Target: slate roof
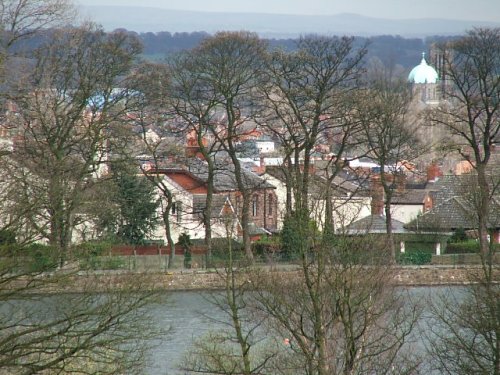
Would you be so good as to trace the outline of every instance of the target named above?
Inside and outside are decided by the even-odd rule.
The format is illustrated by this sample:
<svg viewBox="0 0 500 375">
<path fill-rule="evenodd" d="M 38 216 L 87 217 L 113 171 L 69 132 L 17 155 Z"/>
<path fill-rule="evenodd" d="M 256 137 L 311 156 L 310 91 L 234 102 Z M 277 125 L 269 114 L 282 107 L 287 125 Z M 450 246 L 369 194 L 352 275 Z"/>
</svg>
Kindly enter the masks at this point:
<svg viewBox="0 0 500 375">
<path fill-rule="evenodd" d="M 405 225 L 406 229 L 416 230 L 452 231 L 458 228 L 469 229 L 476 229 L 478 225 L 478 220 L 476 210 L 474 206 L 474 201 L 477 190 L 476 176 L 473 174 L 467 174 L 463 175 L 445 175 L 429 186 L 432 196 L 434 204 L 433 208 L 416 219 Z M 488 220 L 490 228 L 500 228 L 500 195 L 498 191 L 491 200 L 490 211 L 490 216 Z"/>
<path fill-rule="evenodd" d="M 478 220 L 476 212 L 470 201 L 461 197 L 454 196 L 445 200 L 433 208 L 416 219 L 405 225 L 408 230 L 419 230 L 452 231 L 459 228 L 468 229 L 476 229 L 478 225 Z M 489 228 L 500 228 L 500 201 L 493 199 L 490 207 Z"/>
<path fill-rule="evenodd" d="M 213 194 L 212 199 L 212 207 L 211 218 L 219 218 L 223 216 L 223 211 L 224 206 L 229 198 L 228 195 Z M 206 195 L 202 194 L 193 195 L 193 214 L 202 219 L 203 210 L 205 209 L 206 205 Z"/>
<path fill-rule="evenodd" d="M 234 170 L 234 166 L 231 161 L 224 159 L 217 159 L 215 168 L 214 185 L 215 190 L 219 192 L 228 191 L 238 191 Z M 257 190 L 258 189 L 274 189 L 274 186 L 256 174 L 243 168 L 242 169 L 243 179 L 245 186 L 249 189 Z M 187 162 L 187 167 L 186 169 L 196 177 L 206 182 L 208 178 L 208 166 L 206 162 L 198 159 L 199 158 L 190 158 Z"/>
<path fill-rule="evenodd" d="M 332 182 L 333 192 L 336 196 L 349 196 L 353 194 L 360 195 L 367 194 L 366 189 L 357 181 L 348 179 L 345 173 L 341 172 L 336 176 L 335 176 Z M 321 174 L 312 174 L 310 177 L 309 191 L 312 197 L 318 199 L 324 199 L 325 185 L 327 181 Z M 284 175 L 283 167 L 279 166 L 268 166 L 266 169 L 266 173 L 284 183 L 286 182 L 285 173 Z"/>
<path fill-rule="evenodd" d="M 379 233 L 386 233 L 386 217 L 382 215 L 370 215 L 352 223 L 346 227 L 346 234 L 356 234 Z M 407 233 L 408 231 L 403 227 L 404 223 L 398 220 L 392 219 L 391 224 L 394 235 L 395 234 Z"/>
<path fill-rule="evenodd" d="M 422 205 L 424 202 L 424 200 L 428 193 L 428 191 L 423 189 L 406 189 L 401 193 L 395 193 L 392 199 L 391 204 L 412 205 Z"/>
</svg>

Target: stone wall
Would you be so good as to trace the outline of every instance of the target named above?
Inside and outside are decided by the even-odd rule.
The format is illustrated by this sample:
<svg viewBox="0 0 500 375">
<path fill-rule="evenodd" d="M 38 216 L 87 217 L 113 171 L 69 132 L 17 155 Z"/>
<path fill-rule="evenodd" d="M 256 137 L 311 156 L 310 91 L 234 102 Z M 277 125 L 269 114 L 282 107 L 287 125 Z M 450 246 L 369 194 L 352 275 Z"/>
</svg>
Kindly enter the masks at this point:
<svg viewBox="0 0 500 375">
<path fill-rule="evenodd" d="M 449 285 L 462 285 L 477 281 L 482 269 L 475 267 L 447 267 L 423 266 L 421 267 L 403 267 L 394 269 L 394 281 L 396 285 L 407 286 L 426 286 Z M 224 288 L 219 275 L 214 271 L 192 270 L 184 270 L 154 274 L 155 282 L 155 287 L 168 290 L 191 290 L 214 289 Z M 283 274 L 283 278 L 293 277 L 292 275 L 297 272 L 296 268 L 290 267 L 287 269 L 273 269 L 273 272 L 279 272 Z M 500 268 L 495 268 L 494 273 L 494 279 L 500 283 Z"/>
</svg>

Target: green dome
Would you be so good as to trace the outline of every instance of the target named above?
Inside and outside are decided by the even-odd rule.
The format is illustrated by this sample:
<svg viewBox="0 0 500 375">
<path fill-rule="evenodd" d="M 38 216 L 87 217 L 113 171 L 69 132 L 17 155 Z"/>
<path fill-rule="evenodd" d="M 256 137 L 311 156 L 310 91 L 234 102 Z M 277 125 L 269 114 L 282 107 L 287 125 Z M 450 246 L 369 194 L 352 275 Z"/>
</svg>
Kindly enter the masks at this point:
<svg viewBox="0 0 500 375">
<path fill-rule="evenodd" d="M 438 80 L 438 75 L 436 71 L 432 66 L 428 65 L 423 54 L 422 59 L 420 64 L 412 69 L 408 77 L 408 81 L 412 83 L 424 84 L 425 83 L 436 83 Z"/>
</svg>

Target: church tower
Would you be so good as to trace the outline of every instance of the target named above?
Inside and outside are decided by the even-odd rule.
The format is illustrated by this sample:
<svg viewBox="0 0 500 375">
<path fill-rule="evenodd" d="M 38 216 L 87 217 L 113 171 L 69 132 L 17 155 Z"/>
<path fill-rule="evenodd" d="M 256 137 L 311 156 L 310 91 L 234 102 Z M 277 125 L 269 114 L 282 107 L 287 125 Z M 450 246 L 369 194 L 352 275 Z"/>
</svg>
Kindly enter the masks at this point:
<svg viewBox="0 0 500 375">
<path fill-rule="evenodd" d="M 422 59 L 419 65 L 415 66 L 411 71 L 408 77 L 408 82 L 413 85 L 414 92 L 422 102 L 428 105 L 436 105 L 439 103 L 440 95 L 438 74 L 432 66 L 428 65 L 425 59 L 425 53 L 422 53 Z"/>
</svg>

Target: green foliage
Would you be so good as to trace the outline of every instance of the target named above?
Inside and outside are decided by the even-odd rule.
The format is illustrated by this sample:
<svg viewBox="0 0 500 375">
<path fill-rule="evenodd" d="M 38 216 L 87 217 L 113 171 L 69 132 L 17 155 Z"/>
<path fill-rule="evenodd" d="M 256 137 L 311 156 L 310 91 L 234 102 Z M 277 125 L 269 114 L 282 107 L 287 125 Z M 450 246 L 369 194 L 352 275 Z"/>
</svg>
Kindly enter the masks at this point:
<svg viewBox="0 0 500 375">
<path fill-rule="evenodd" d="M 29 272 L 38 272 L 49 271 L 57 268 L 58 262 L 59 261 L 57 251 L 52 246 L 35 243 L 21 249 L 25 256 L 26 262 L 25 266 Z"/>
<path fill-rule="evenodd" d="M 420 251 L 411 251 L 403 253 L 399 253 L 397 256 L 397 262 L 402 265 L 421 265 L 430 264 L 432 259 L 432 254 L 431 252 L 419 250 Z"/>
<path fill-rule="evenodd" d="M 192 258 L 191 249 L 192 243 L 189 234 L 188 234 L 184 232 L 179 236 L 178 243 L 182 248 L 184 252 L 184 267 L 187 268 L 191 268 L 191 264 Z"/>
<path fill-rule="evenodd" d="M 1 229 L 0 232 L 0 245 L 11 245 L 16 243 L 16 236 L 14 231 L 7 229 Z"/>
<path fill-rule="evenodd" d="M 89 256 L 91 257 L 80 259 L 80 268 L 86 270 L 113 270 L 126 268 L 126 262 L 122 257 L 118 256 Z"/>
<path fill-rule="evenodd" d="M 459 228 L 455 230 L 452 235 L 448 240 L 449 243 L 458 243 L 467 241 L 468 238 L 464 229 L 463 228 Z"/>
<path fill-rule="evenodd" d="M 456 254 L 479 253 L 480 252 L 479 242 L 474 240 L 470 240 L 466 242 L 462 242 L 452 243 L 448 244 L 445 251 L 446 254 Z M 494 252 L 500 252 L 500 244 L 491 244 Z"/>
<path fill-rule="evenodd" d="M 74 254 L 79 260 L 80 264 L 80 268 L 87 270 L 92 270 L 105 269 L 110 270 L 117 269 L 121 269 L 125 267 L 125 261 L 120 256 L 110 256 L 113 243 L 104 241 L 99 242 L 97 241 L 91 241 L 89 242 L 81 243 L 74 248 Z"/>
<path fill-rule="evenodd" d="M 95 269 L 109 270 L 113 270 L 122 269 L 126 267 L 126 263 L 124 259 L 122 257 L 118 256 L 106 256 L 102 257 L 98 257 L 98 261 L 96 265 L 98 267 Z"/>
<path fill-rule="evenodd" d="M 107 220 L 104 224 L 104 229 L 108 234 L 114 234 L 125 243 L 134 244 L 141 244 L 148 234 L 153 230 L 157 223 L 156 212 L 159 202 L 156 198 L 154 185 L 146 178 L 138 175 L 133 171 L 128 168 L 120 166 L 115 166 L 113 173 L 113 179 L 115 190 L 113 200 L 117 207 L 116 215 L 107 218 Z"/>
<path fill-rule="evenodd" d="M 19 272 L 26 273 L 35 273 L 49 271 L 53 270 L 57 267 L 59 262 L 58 253 L 55 248 L 43 244 L 35 243 L 27 246 L 16 244 L 6 244 L 0 245 L 0 272 L 5 272 L 14 273 Z"/>
<path fill-rule="evenodd" d="M 291 259 L 301 254 L 304 254 L 310 251 L 314 246 L 315 241 L 319 234 L 319 232 L 315 221 L 311 220 L 308 210 L 302 210 L 300 211 L 296 211 L 284 218 L 283 228 L 281 232 L 281 241 L 282 251 L 284 259 Z"/>
<path fill-rule="evenodd" d="M 433 254 L 435 251 L 435 241 L 429 242 L 409 241 L 405 241 L 405 250 L 407 253 L 418 252 L 425 252 Z"/>
<path fill-rule="evenodd" d="M 281 256 L 281 248 L 280 237 L 276 236 L 267 237 L 269 236 L 263 236 L 258 240 L 252 243 L 252 251 L 254 255 L 264 260 L 267 260 L 271 258 L 275 258 Z"/>
<path fill-rule="evenodd" d="M 79 244 L 74 247 L 74 254 L 79 258 L 85 258 L 89 256 L 100 256 L 105 254 L 109 254 L 113 245 L 113 242 L 103 241 L 90 241 L 84 242 Z"/>
</svg>

